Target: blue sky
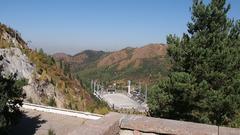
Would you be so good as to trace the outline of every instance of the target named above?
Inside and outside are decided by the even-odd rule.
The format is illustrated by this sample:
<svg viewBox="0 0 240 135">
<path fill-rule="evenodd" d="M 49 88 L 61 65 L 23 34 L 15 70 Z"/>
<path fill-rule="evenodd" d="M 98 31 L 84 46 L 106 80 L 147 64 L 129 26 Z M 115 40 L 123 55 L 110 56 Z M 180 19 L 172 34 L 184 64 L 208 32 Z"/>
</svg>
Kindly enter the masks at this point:
<svg viewBox="0 0 240 135">
<path fill-rule="evenodd" d="M 1 0 L 0 15 L 0 22 L 7 24 L 20 32 L 25 40 L 29 40 L 32 41 L 31 46 L 33 48 L 43 48 L 47 53 L 64 52 L 72 54 L 88 49 L 109 51 L 121 49 L 129 46 L 134 47 L 139 47 L 151 43 L 166 43 L 166 35 L 171 34 L 169 33 L 180 35 L 187 30 L 186 23 L 190 21 L 191 15 L 189 10 L 193 0 L 37 0 Z M 239 19 L 240 17 L 240 0 L 228 0 L 232 7 L 228 17 Z"/>
</svg>

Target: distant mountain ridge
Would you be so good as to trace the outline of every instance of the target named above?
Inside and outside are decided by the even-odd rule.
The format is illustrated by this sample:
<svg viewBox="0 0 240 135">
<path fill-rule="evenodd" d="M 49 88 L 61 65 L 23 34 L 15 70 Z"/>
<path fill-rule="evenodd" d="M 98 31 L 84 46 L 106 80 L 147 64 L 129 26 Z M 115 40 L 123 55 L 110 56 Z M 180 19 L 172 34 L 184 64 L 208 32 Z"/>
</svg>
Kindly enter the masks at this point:
<svg viewBox="0 0 240 135">
<path fill-rule="evenodd" d="M 121 69 L 125 68 L 130 64 L 131 64 L 136 68 L 140 66 L 144 59 L 148 59 L 156 57 L 164 57 L 166 54 L 167 46 L 162 44 L 151 44 L 138 48 L 126 48 L 119 51 L 113 52 L 108 55 L 102 59 L 101 59 L 97 65 L 99 67 L 114 65 L 117 65 L 117 69 L 121 70 Z"/>
<path fill-rule="evenodd" d="M 118 69 L 121 69 L 125 67 L 131 63 L 135 63 L 135 66 L 139 65 L 140 59 L 145 59 L 157 57 L 163 57 L 166 55 L 167 45 L 163 44 L 151 44 L 138 48 L 134 48 L 128 47 L 118 51 L 109 52 L 90 50 L 86 50 L 82 52 L 78 53 L 74 55 L 70 55 L 65 53 L 57 53 L 53 54 L 53 57 L 57 60 L 62 60 L 69 63 L 74 63 L 78 64 L 89 63 L 95 61 L 97 62 L 97 67 L 101 67 L 115 65 L 119 65 Z"/>
<path fill-rule="evenodd" d="M 148 81 L 149 75 L 154 74 L 159 74 L 160 71 L 162 74 L 166 74 L 169 66 L 170 65 L 166 59 L 167 49 L 168 46 L 164 44 L 149 44 L 142 47 L 136 48 L 129 47 L 122 49 L 118 51 L 109 52 L 99 51 L 88 50 L 84 51 L 72 56 L 67 54 L 61 53 L 57 53 L 52 56 L 57 60 L 65 62 L 65 63 L 70 65 L 72 73 L 85 80 L 88 79 L 113 80 L 117 80 L 136 79 L 141 80 Z"/>
<path fill-rule="evenodd" d="M 57 53 L 53 54 L 53 57 L 57 60 L 61 60 L 68 63 L 72 65 L 76 64 L 78 65 L 83 64 L 87 64 L 91 62 L 95 61 L 101 57 L 102 56 L 108 53 L 104 52 L 104 51 L 86 50 L 85 50 L 85 51 L 78 53 L 74 55 L 70 55 L 63 53 Z"/>
</svg>

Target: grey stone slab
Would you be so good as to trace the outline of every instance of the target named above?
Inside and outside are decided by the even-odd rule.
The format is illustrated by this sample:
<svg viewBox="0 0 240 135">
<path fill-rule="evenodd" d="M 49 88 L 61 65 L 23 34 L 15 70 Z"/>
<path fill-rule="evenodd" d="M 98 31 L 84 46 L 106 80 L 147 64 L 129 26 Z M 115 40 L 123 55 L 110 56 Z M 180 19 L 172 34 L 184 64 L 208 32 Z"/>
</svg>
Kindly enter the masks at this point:
<svg viewBox="0 0 240 135">
<path fill-rule="evenodd" d="M 219 135 L 240 135 L 240 129 L 238 128 L 233 128 L 223 127 L 219 127 Z"/>
<path fill-rule="evenodd" d="M 129 116 L 124 116 L 124 118 L 122 118 L 120 126 L 123 129 L 128 129 L 140 131 L 146 133 L 154 133 L 165 134 L 184 135 L 217 135 L 218 133 L 218 127 L 216 126 L 211 125 L 194 123 L 190 122 L 187 122 L 172 120 L 157 118 L 147 117 L 143 116 L 131 115 L 127 115 Z"/>
<path fill-rule="evenodd" d="M 94 121 L 88 121 L 82 125 L 82 126 L 70 133 L 68 134 L 71 135 L 115 135 L 119 134 L 120 130 L 119 121 L 123 116 L 122 114 L 112 112 L 106 115 L 102 118 L 98 120 Z"/>
<path fill-rule="evenodd" d="M 135 132 L 132 130 L 120 130 L 120 131 L 119 135 L 134 135 L 138 134 L 139 133 L 141 135 L 157 135 L 159 134 L 151 133 L 145 133 L 138 131 L 136 134 L 136 130 Z"/>
</svg>

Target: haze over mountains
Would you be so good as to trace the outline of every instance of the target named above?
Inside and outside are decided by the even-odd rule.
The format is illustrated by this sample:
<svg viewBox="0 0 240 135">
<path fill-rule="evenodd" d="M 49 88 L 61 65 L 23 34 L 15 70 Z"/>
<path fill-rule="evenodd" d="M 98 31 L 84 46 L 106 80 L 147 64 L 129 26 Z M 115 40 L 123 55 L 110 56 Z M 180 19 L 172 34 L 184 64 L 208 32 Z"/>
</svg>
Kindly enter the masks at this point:
<svg viewBox="0 0 240 135">
<path fill-rule="evenodd" d="M 61 61 L 70 66 L 71 72 L 76 75 L 81 79 L 88 79 L 88 81 L 91 79 L 99 79 L 103 81 L 107 81 L 110 82 L 118 80 L 124 80 L 131 79 L 136 81 L 140 81 L 149 82 L 149 78 L 158 78 L 161 73 L 164 77 L 167 73 L 167 70 L 170 65 L 166 57 L 167 49 L 167 45 L 163 44 L 151 44 L 138 48 L 134 48 L 128 47 L 118 51 L 109 52 L 89 50 L 84 51 L 72 56 L 64 53 L 57 53 L 52 56 L 58 61 Z"/>
<path fill-rule="evenodd" d="M 53 56 L 54 58 L 58 60 L 62 60 L 69 63 L 74 64 L 79 64 L 77 65 L 89 63 L 98 59 L 105 54 L 107 54 L 107 52 L 102 51 L 86 50 L 85 51 L 78 53 L 72 56 L 64 53 L 55 53 Z"/>
</svg>

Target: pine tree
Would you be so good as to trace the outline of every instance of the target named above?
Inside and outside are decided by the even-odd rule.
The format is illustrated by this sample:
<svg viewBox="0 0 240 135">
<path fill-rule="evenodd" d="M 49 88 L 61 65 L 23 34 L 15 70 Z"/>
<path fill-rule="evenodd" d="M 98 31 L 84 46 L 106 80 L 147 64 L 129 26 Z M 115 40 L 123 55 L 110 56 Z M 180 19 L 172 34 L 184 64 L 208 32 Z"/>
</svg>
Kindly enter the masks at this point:
<svg viewBox="0 0 240 135">
<path fill-rule="evenodd" d="M 24 96 L 24 95 L 22 92 L 22 86 L 26 84 L 27 83 L 23 80 L 16 80 L 16 74 L 12 75 L 10 75 L 10 76 L 6 78 L 1 75 L 0 76 L 0 134 L 5 134 L 5 133 L 9 126 L 10 126 L 16 123 L 21 113 L 20 112 L 19 108 L 22 104 Z M 0 74 L 2 70 L 0 68 Z"/>
<path fill-rule="evenodd" d="M 226 16 L 231 6 L 226 4 L 226 0 L 212 0 L 208 5 L 204 4 L 202 0 L 194 0 L 192 7 L 192 22 L 188 23 L 188 34 L 183 34 L 182 38 L 177 37 L 174 35 L 170 35 L 166 38 L 169 45 L 168 53 L 172 60 L 173 67 L 168 79 L 162 81 L 150 94 L 149 103 L 150 111 L 152 115 L 176 119 L 180 119 L 199 122 L 221 125 L 240 126 L 240 123 L 236 122 L 239 118 L 240 110 L 240 21 L 231 20 Z"/>
</svg>

